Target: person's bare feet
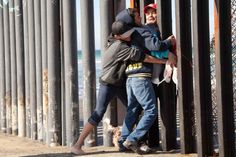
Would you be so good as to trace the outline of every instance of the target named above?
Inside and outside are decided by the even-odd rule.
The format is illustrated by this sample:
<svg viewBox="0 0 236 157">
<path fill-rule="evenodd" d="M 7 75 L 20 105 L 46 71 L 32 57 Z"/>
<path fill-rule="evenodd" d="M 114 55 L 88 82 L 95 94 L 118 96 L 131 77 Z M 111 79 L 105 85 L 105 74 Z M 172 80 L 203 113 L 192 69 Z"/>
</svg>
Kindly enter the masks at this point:
<svg viewBox="0 0 236 157">
<path fill-rule="evenodd" d="M 72 147 L 71 148 L 71 153 L 78 155 L 81 155 L 86 154 L 81 148 L 77 148 L 74 146 Z"/>
</svg>

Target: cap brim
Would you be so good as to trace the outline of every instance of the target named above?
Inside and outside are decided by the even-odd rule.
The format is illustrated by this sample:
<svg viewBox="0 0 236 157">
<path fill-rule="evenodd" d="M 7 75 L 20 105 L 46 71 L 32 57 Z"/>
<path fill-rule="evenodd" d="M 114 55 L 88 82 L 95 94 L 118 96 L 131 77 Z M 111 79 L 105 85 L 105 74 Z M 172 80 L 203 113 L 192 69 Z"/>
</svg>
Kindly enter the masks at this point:
<svg viewBox="0 0 236 157">
<path fill-rule="evenodd" d="M 155 9 L 157 9 L 155 7 L 151 6 L 147 5 L 149 6 L 144 7 L 144 14 L 146 14 L 148 9 L 150 8 Z"/>
<path fill-rule="evenodd" d="M 132 29 L 131 29 L 128 31 L 127 31 L 121 35 L 119 35 L 123 38 L 125 38 L 130 37 L 135 30 L 133 27 Z"/>
</svg>

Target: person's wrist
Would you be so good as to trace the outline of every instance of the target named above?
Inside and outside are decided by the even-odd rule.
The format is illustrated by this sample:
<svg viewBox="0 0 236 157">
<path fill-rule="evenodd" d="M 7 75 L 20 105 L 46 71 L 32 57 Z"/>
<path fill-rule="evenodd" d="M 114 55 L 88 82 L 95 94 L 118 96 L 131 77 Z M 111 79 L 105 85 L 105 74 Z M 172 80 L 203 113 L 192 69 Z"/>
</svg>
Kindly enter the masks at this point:
<svg viewBox="0 0 236 157">
<path fill-rule="evenodd" d="M 165 64 L 169 61 L 167 59 L 163 59 L 163 64 Z"/>
</svg>

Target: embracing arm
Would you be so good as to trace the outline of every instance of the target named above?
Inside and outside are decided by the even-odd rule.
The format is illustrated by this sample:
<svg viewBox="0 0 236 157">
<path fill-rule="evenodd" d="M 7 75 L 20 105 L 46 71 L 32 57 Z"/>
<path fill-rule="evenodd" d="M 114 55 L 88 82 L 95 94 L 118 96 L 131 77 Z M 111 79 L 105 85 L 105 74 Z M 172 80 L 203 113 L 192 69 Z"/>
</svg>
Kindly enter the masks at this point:
<svg viewBox="0 0 236 157">
<path fill-rule="evenodd" d="M 147 55 L 146 53 L 145 58 L 143 61 L 144 62 L 152 63 L 165 64 L 167 60 L 165 59 L 159 59 L 154 57 L 150 55 Z"/>
<path fill-rule="evenodd" d="M 138 31 L 140 35 L 141 35 L 143 39 L 144 45 L 149 51 L 165 51 L 169 49 L 170 49 L 171 45 L 173 45 L 175 41 L 175 37 L 173 35 L 169 36 L 166 40 L 160 40 L 155 36 L 153 36 L 151 32 L 149 30 L 140 28 L 139 27 Z"/>
<path fill-rule="evenodd" d="M 117 54 L 118 58 L 118 60 L 122 60 L 125 61 L 129 60 L 136 61 L 143 61 L 145 58 L 145 54 L 138 48 L 133 46 L 129 46 L 125 44 L 121 44 L 123 45 L 120 45 L 120 50 L 118 51 L 119 53 Z"/>
</svg>

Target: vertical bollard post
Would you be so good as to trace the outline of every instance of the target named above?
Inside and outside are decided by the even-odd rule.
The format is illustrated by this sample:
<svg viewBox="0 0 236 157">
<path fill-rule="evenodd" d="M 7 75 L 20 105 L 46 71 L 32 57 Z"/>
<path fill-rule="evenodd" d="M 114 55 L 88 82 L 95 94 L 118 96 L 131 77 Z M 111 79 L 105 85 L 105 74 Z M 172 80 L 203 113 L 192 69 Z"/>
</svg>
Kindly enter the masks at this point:
<svg viewBox="0 0 236 157">
<path fill-rule="evenodd" d="M 93 110 L 93 108 L 96 102 L 96 86 L 95 55 L 94 32 L 94 10 L 93 12 L 94 7 L 93 0 L 81 0 L 80 2 L 81 12 L 81 16 L 83 20 L 82 22 L 81 20 L 81 31 L 83 39 L 82 42 L 82 47 L 83 67 L 83 81 L 84 79 L 83 85 L 84 89 L 83 94 L 83 104 L 84 118 L 84 122 L 88 122 L 87 121 Z M 96 127 L 93 132 L 89 134 L 85 141 L 85 146 L 92 146 L 96 145 L 96 138 L 97 136 L 96 131 Z"/>
<path fill-rule="evenodd" d="M 37 113 L 36 88 L 36 71 L 35 73 L 36 68 L 35 61 L 36 63 L 35 52 L 35 35 L 34 12 L 34 0 L 28 0 L 28 24 L 29 42 L 29 75 L 30 89 L 30 99 L 31 117 L 31 138 L 36 140 L 38 135 L 37 134 Z"/>
<path fill-rule="evenodd" d="M 28 0 L 24 0 L 23 3 L 23 17 L 24 35 L 24 59 L 25 79 L 25 95 L 26 117 L 26 137 L 31 138 L 31 117 L 30 100 L 30 91 L 29 74 L 29 38 L 28 21 Z"/>
<path fill-rule="evenodd" d="M 0 78 L 0 117 L 1 125 L 0 129 L 4 134 L 6 131 L 6 112 L 5 95 L 5 58 L 4 41 L 4 24 L 3 17 L 3 2 L 4 1 L 0 0 L 0 5 L 1 3 L 2 7 L 0 7 L 0 75 L 1 73 Z"/>
<path fill-rule="evenodd" d="M 173 149 L 176 147 L 176 128 L 177 130 L 176 123 L 176 102 L 177 98 L 176 91 L 176 87 L 172 79 L 170 83 L 163 82 L 158 88 L 159 88 L 161 92 L 161 96 L 159 98 L 160 102 L 160 106 L 161 126 L 161 133 L 162 149 L 166 151 Z M 162 1 L 158 1 L 158 10 L 157 8 L 158 14 L 157 12 L 158 18 L 158 22 L 162 36 L 163 39 L 165 39 L 170 35 L 172 34 L 172 19 L 171 14 L 172 16 L 171 4 L 171 0 L 160 0 Z"/>
<path fill-rule="evenodd" d="M 114 16 L 115 16 L 121 11 L 124 9 L 125 9 L 126 5 L 126 0 L 117 0 L 115 1 L 114 2 Z"/>
<path fill-rule="evenodd" d="M 111 32 L 111 27 L 112 23 L 114 20 L 114 0 L 109 0 L 111 1 L 100 1 L 100 11 L 101 23 L 100 21 L 101 27 L 101 53 L 103 57 L 105 50 L 105 49 L 107 45 L 108 37 Z M 116 119 L 117 113 L 116 107 L 117 105 L 117 100 L 115 97 L 110 103 L 107 108 L 107 110 L 104 116 L 103 121 L 103 145 L 106 146 L 112 146 L 112 133 L 110 129 L 109 131 L 110 125 L 117 125 L 113 122 L 117 123 L 117 117 Z"/>
<path fill-rule="evenodd" d="M 46 1 L 48 0 L 41 0 L 41 29 L 42 37 L 41 35 L 42 44 L 42 72 L 43 90 L 43 141 L 45 141 L 45 143 L 49 145 L 48 134 L 48 65 L 47 48 L 47 10 Z"/>
<path fill-rule="evenodd" d="M 63 38 L 64 44 L 64 63 L 65 79 L 65 102 L 66 106 L 65 110 L 66 116 L 66 145 L 68 146 L 72 146 L 76 141 L 79 135 L 79 109 L 78 88 L 78 77 L 77 56 L 77 47 L 76 26 L 76 2 L 75 0 L 72 0 L 68 1 L 62 1 L 63 15 L 63 34 L 64 40 Z"/>
<path fill-rule="evenodd" d="M 16 72 L 17 74 L 16 67 L 16 48 L 15 41 L 16 43 L 15 34 L 15 14 L 15 9 L 14 0 L 9 0 L 9 13 L 10 31 L 10 42 L 11 48 L 10 46 L 11 56 L 11 89 L 12 97 L 11 101 L 12 109 L 12 133 L 13 135 L 17 135 L 18 133 L 18 119 L 17 97 L 17 89 L 16 82 L 17 84 L 17 79 Z"/>
<path fill-rule="evenodd" d="M 215 0 L 215 17 L 216 15 L 215 25 L 219 27 L 215 29 L 216 37 L 215 35 L 216 47 L 216 82 L 219 82 L 216 87 L 216 91 L 218 115 L 218 125 L 219 147 L 219 156 L 222 157 L 235 156 L 235 138 L 231 138 L 235 136 L 234 119 L 234 114 L 233 93 L 232 60 L 232 46 L 231 37 L 232 39 L 231 32 L 231 0 Z"/>
<path fill-rule="evenodd" d="M 190 153 L 194 152 L 195 142 L 195 138 L 192 129 L 189 129 L 189 127 L 194 125 L 193 116 L 194 118 L 193 111 L 194 106 L 193 101 L 193 81 L 192 52 L 191 21 L 191 1 L 189 0 L 184 1 L 180 0 L 176 0 L 176 24 L 177 32 L 176 30 L 177 41 L 178 71 L 178 96 L 179 94 L 178 101 L 179 105 L 180 137 L 180 144 L 182 153 Z"/>
<path fill-rule="evenodd" d="M 139 11 L 141 18 L 142 25 L 143 24 L 145 24 L 145 17 L 144 12 L 145 2 L 147 1 L 143 0 L 139 0 L 139 6 L 140 10 Z"/>
<path fill-rule="evenodd" d="M 24 43 L 23 24 L 23 15 L 22 0 L 15 0 L 14 2 L 18 9 L 15 10 L 15 17 L 16 37 L 16 48 L 17 68 L 17 94 L 18 114 L 18 136 L 23 137 L 25 136 L 26 131 L 25 124 L 26 120 L 25 109 L 25 84 L 24 77 L 25 79 L 24 66 Z"/>
<path fill-rule="evenodd" d="M 195 77 L 194 84 L 194 102 L 196 113 L 196 122 L 197 144 L 196 144 L 199 157 L 211 156 L 213 153 L 213 148 L 212 133 L 213 135 L 212 126 L 212 109 L 211 86 L 211 75 L 210 56 L 209 25 L 209 1 L 192 1 L 193 17 L 193 35 L 194 67 L 194 79 Z"/>
<path fill-rule="evenodd" d="M 48 128 L 49 134 L 49 145 L 52 146 L 56 146 L 60 144 L 61 144 L 61 81 L 61 76 L 60 71 L 61 73 L 60 62 L 60 23 L 59 0 L 48 0 L 47 3 L 47 30 L 48 34 L 47 38 L 48 46 L 48 85 L 49 107 L 49 130 Z"/>
<path fill-rule="evenodd" d="M 34 20 L 35 24 L 35 48 L 36 66 L 36 95 L 37 113 L 37 139 L 40 141 L 44 140 L 43 139 L 43 116 L 42 91 L 42 46 L 41 41 L 42 43 L 41 36 L 41 2 L 39 1 L 34 1 L 34 8 L 35 16 Z"/>
<path fill-rule="evenodd" d="M 59 9 L 60 11 L 60 28 L 61 42 L 60 46 L 61 56 L 61 105 L 62 103 L 61 108 L 62 112 L 61 116 L 62 126 L 62 145 L 65 146 L 67 142 L 66 139 L 66 129 L 67 131 L 66 124 L 66 106 L 65 89 L 65 66 L 64 51 L 65 53 L 64 46 L 64 31 L 63 14 L 63 0 L 59 0 L 61 1 L 59 3 L 61 4 Z"/>
<path fill-rule="evenodd" d="M 12 133 L 12 114 L 11 97 L 11 68 L 10 51 L 10 36 L 9 13 L 9 2 L 7 1 L 3 2 L 4 26 L 4 37 L 5 55 L 5 81 L 6 85 L 5 92 L 6 110 L 6 122 L 7 128 L 6 132 L 10 134 Z"/>
</svg>

